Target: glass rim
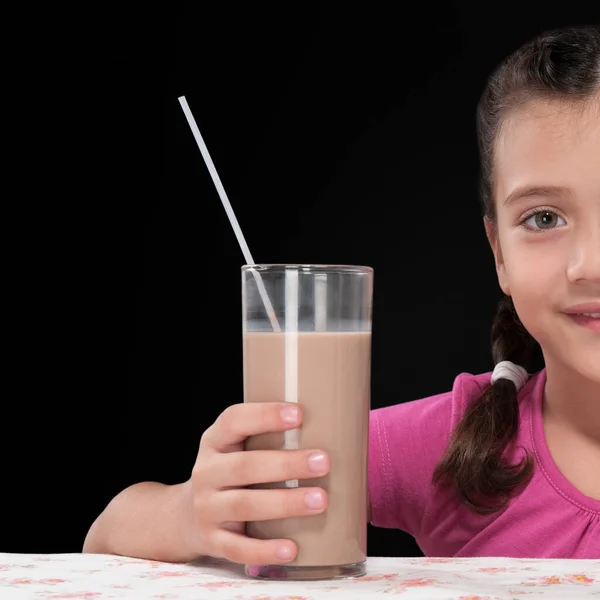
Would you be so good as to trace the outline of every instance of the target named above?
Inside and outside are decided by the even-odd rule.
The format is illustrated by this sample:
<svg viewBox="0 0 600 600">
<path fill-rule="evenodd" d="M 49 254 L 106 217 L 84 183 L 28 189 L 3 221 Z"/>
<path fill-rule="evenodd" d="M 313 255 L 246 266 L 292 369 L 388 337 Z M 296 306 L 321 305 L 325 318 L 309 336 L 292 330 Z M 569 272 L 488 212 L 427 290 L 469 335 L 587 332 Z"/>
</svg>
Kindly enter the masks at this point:
<svg viewBox="0 0 600 600">
<path fill-rule="evenodd" d="M 260 272 L 265 271 L 278 272 L 284 272 L 289 270 L 296 271 L 304 271 L 309 273 L 328 272 L 355 274 L 371 274 L 375 271 L 372 267 L 360 265 L 334 264 L 290 263 L 266 263 L 264 264 L 254 264 L 250 265 L 246 264 L 241 267 L 242 272 L 255 270 Z"/>
</svg>

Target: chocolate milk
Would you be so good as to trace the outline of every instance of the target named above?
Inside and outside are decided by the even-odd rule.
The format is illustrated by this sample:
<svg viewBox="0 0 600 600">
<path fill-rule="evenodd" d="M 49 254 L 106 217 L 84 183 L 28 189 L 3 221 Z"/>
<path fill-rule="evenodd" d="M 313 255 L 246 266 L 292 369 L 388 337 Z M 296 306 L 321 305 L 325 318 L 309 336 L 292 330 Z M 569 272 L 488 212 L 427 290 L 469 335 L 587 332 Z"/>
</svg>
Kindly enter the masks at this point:
<svg viewBox="0 0 600 600">
<path fill-rule="evenodd" d="M 246 450 L 298 448 L 324 450 L 331 458 L 331 470 L 327 476 L 311 479 L 254 486 L 263 488 L 319 486 L 326 490 L 329 498 L 328 508 L 322 514 L 284 519 L 247 523 L 248 536 L 261 539 L 286 538 L 298 543 L 298 558 L 286 565 L 300 567 L 348 565 L 363 562 L 366 557 L 367 504 L 368 500 L 367 473 L 368 424 L 370 405 L 370 374 L 371 334 L 367 332 L 300 332 L 286 342 L 286 334 L 270 332 L 246 332 L 244 336 L 244 402 L 281 402 L 290 397 L 290 386 L 296 387 L 297 400 L 303 411 L 303 425 L 293 432 L 265 434 L 251 437 L 246 442 Z M 286 391 L 286 351 L 288 358 Z"/>
</svg>

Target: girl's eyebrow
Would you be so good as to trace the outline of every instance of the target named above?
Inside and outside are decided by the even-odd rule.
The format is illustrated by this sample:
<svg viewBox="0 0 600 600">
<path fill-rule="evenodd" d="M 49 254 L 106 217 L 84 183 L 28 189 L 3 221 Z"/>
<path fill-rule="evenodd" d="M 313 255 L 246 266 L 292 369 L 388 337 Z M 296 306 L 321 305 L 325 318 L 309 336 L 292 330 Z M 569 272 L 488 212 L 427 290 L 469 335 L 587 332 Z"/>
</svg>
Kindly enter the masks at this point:
<svg viewBox="0 0 600 600">
<path fill-rule="evenodd" d="M 568 188 L 557 186 L 526 185 L 517 188 L 510 193 L 504 201 L 504 206 L 509 206 L 525 198 L 529 198 L 535 196 L 552 196 L 554 197 L 567 195 L 569 192 Z"/>
</svg>

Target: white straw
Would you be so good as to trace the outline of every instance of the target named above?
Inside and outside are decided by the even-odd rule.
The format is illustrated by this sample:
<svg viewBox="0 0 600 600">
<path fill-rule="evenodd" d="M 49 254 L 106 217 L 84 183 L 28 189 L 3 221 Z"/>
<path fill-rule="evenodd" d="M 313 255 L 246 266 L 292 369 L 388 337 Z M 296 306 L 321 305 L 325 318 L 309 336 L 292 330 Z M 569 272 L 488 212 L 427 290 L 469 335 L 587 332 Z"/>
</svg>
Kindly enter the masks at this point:
<svg viewBox="0 0 600 600">
<path fill-rule="evenodd" d="M 286 270 L 285 279 L 285 402 L 298 403 L 298 328 L 299 306 L 299 283 L 297 270 Z M 298 429 L 284 431 L 284 450 L 297 450 L 299 446 L 299 434 Z M 285 486 L 289 488 L 295 488 L 299 486 L 299 481 L 295 479 L 285 481 Z"/>
<path fill-rule="evenodd" d="M 201 152 L 226 212 L 243 254 L 247 265 L 255 265 L 255 264 L 236 217 L 220 179 L 198 127 L 184 95 L 178 98 L 198 146 Z M 280 332 L 280 327 L 276 318 L 275 313 L 259 273 L 255 269 L 251 269 L 256 281 L 258 289 L 264 304 L 272 326 L 276 332 Z"/>
<path fill-rule="evenodd" d="M 323 273 L 315 274 L 314 283 L 315 324 L 315 331 L 325 331 L 327 326 L 327 274 Z"/>
</svg>

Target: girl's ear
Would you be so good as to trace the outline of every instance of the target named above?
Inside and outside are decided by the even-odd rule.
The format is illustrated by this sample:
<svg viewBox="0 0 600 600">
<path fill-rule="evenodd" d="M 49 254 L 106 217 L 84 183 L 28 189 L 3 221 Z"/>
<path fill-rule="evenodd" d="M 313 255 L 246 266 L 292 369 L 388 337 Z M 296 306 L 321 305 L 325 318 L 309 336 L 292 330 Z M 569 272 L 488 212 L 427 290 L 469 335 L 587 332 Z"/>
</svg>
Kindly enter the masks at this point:
<svg viewBox="0 0 600 600">
<path fill-rule="evenodd" d="M 488 217 L 484 217 L 484 225 L 487 237 L 491 247 L 494 256 L 497 275 L 500 287 L 506 295 L 510 296 L 510 289 L 501 250 L 496 227 Z"/>
</svg>

